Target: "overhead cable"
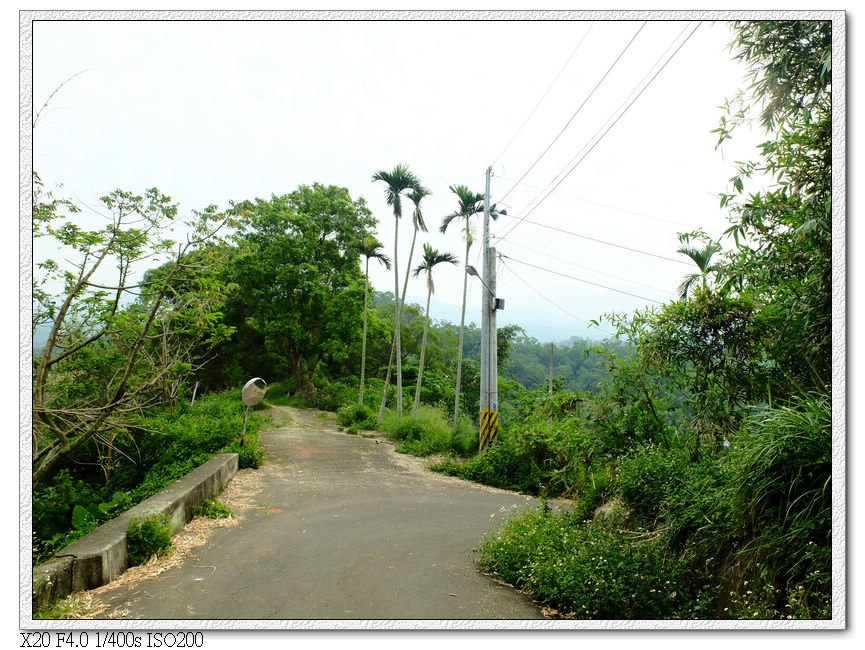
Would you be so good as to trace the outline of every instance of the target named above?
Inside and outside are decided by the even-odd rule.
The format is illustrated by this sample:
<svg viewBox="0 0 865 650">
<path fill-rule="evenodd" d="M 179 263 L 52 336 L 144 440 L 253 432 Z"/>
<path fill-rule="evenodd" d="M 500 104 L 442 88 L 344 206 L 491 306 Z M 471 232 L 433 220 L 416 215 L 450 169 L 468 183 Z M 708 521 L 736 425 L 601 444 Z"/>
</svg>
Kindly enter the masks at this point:
<svg viewBox="0 0 865 650">
<path fill-rule="evenodd" d="M 630 279 L 618 276 L 596 269 L 578 264 L 572 261 L 557 257 L 545 252 L 536 250 L 521 243 L 517 243 L 510 240 L 506 240 L 505 244 L 514 245 L 536 254 L 542 255 L 551 259 L 603 275 L 631 284 L 663 293 L 671 295 L 675 294 L 670 291 L 649 285 L 643 284 Z"/>
<path fill-rule="evenodd" d="M 595 92 L 607 77 L 646 25 L 647 21 L 644 21 L 640 27 L 616 58 L 601 78 L 572 115 L 565 124 L 560 131 L 538 157 L 514 184 L 498 201 L 504 200 L 510 193 L 531 171 L 561 136 Z"/>
<path fill-rule="evenodd" d="M 544 295 L 529 283 L 511 269 L 509 269 L 516 278 L 537 295 L 567 315 L 591 327 L 592 323 L 572 313 L 559 305 Z M 604 329 L 597 325 L 594 325 L 599 329 L 605 333 L 615 337 L 617 335 Z M 504 268 L 509 268 L 506 264 Z"/>
<path fill-rule="evenodd" d="M 658 304 L 663 304 L 662 302 L 654 299 L 604 285 L 566 274 L 550 269 L 516 259 L 510 256 L 502 254 L 503 257 L 517 263 L 550 273 L 598 287 L 626 295 Z"/>
<path fill-rule="evenodd" d="M 616 211 L 627 213 L 637 216 L 641 216 L 649 219 L 690 228 L 694 228 L 694 224 L 684 222 L 668 218 L 645 213 L 626 208 L 611 205 L 560 192 L 552 192 L 558 196 L 582 202 Z M 526 187 L 538 190 L 546 190 L 538 186 L 523 182 L 522 185 Z M 498 178 L 508 181 L 513 181 L 513 179 L 499 175 Z"/>
<path fill-rule="evenodd" d="M 632 252 L 684 265 L 691 265 L 680 259 L 668 257 L 642 250 L 591 237 L 553 226 L 534 221 L 521 217 L 519 223 L 523 222 L 563 233 L 575 237 L 618 248 Z M 500 241 L 504 240 L 509 241 L 506 236 L 497 236 L 496 239 Z M 513 215 L 504 215 L 508 217 Z"/>
<path fill-rule="evenodd" d="M 680 44 L 676 49 L 657 70 L 648 81 L 627 104 L 624 108 L 606 128 L 580 157 L 579 151 L 578 154 L 579 158 L 571 167 L 553 186 L 539 201 L 526 212 L 523 219 L 537 209 L 555 190 L 585 159 L 603 139 L 633 105 L 664 69 L 693 35 L 699 27 L 701 23 L 698 22 L 696 26 Z M 511 227 L 502 237 L 507 236 L 511 232 L 522 222 L 519 221 Z M 684 28 L 677 38 L 684 32 Z M 668 51 L 672 47 L 672 43 L 668 48 Z M 661 58 L 654 64 L 657 65 Z M 601 131 L 599 130 L 595 135 L 596 135 Z M 605 127 L 601 127 L 602 130 Z"/>
<path fill-rule="evenodd" d="M 504 148 L 494 160 L 493 165 L 502 158 L 516 138 L 518 137 L 529 121 L 534 115 L 537 110 L 561 76 L 591 30 L 595 22 L 591 22 L 588 28 L 573 50 L 556 76 L 550 84 L 527 118 L 526 118 L 517 131 L 512 137 Z"/>
</svg>

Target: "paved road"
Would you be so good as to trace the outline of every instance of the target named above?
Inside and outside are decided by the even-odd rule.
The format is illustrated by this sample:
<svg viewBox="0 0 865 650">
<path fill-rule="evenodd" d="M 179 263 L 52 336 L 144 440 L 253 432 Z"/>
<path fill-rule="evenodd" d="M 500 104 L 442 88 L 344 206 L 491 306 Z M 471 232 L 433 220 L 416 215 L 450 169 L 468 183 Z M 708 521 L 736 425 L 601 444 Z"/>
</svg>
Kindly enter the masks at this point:
<svg viewBox="0 0 865 650">
<path fill-rule="evenodd" d="M 422 460 L 395 453 L 388 442 L 339 433 L 332 422 L 309 411 L 289 410 L 294 423 L 261 435 L 269 454 L 266 466 L 257 472 L 254 507 L 243 510 L 238 525 L 213 531 L 206 545 L 194 550 L 181 566 L 166 571 L 158 577 L 106 592 L 99 597 L 112 608 L 101 616 L 116 616 L 120 610 L 130 619 L 543 619 L 541 612 L 527 597 L 476 572 L 473 552 L 488 529 L 499 524 L 510 508 L 523 509 L 530 501 L 524 496 L 486 488 L 427 471 Z"/>
</svg>

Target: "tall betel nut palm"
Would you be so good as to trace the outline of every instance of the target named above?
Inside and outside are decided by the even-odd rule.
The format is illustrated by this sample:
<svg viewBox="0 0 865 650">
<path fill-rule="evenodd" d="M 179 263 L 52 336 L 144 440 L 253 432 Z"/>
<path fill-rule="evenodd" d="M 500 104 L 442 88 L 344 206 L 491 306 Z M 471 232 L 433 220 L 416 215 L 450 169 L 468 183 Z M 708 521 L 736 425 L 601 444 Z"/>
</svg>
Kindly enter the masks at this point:
<svg viewBox="0 0 865 650">
<path fill-rule="evenodd" d="M 408 281 L 411 270 L 411 264 L 418 230 L 427 231 L 420 206 L 421 200 L 432 193 L 428 190 L 420 185 L 414 188 L 406 195 L 413 203 L 415 207 L 412 215 L 413 227 L 413 236 L 402 290 L 401 299 L 404 304 L 405 301 Z M 388 365 L 383 394 L 378 417 L 378 423 L 381 423 L 386 405 L 395 349 L 395 340 L 392 346 Z"/>
<path fill-rule="evenodd" d="M 365 268 L 364 273 L 365 277 L 364 294 L 363 324 L 362 345 L 362 353 L 359 394 L 359 404 L 363 404 L 364 394 L 365 371 L 367 336 L 369 271 L 369 265 L 370 259 L 374 259 L 385 266 L 388 271 L 391 267 L 391 261 L 382 251 L 383 245 L 374 236 L 370 235 L 364 238 L 361 248 L 361 256 L 365 258 Z"/>
<path fill-rule="evenodd" d="M 372 181 L 383 181 L 387 186 L 385 191 L 387 204 L 392 207 L 394 216 L 394 244 L 393 263 L 395 286 L 395 317 L 394 344 L 397 372 L 397 414 L 402 416 L 402 374 L 400 332 L 401 308 L 401 299 L 399 291 L 398 254 L 398 227 L 402 212 L 401 200 L 403 193 L 416 188 L 420 185 L 418 180 L 405 164 L 398 164 L 390 171 L 383 170 L 373 174 Z"/>
<path fill-rule="evenodd" d="M 416 416 L 417 410 L 419 405 L 425 357 L 425 353 L 430 322 L 430 306 L 431 296 L 434 292 L 434 286 L 432 272 L 434 267 L 442 263 L 457 264 L 459 261 L 457 257 L 451 254 L 434 249 L 428 244 L 424 244 L 423 251 L 423 261 L 414 269 L 413 276 L 418 277 L 422 272 L 426 272 L 428 295 L 426 305 L 424 326 L 419 361 L 419 367 L 412 416 Z"/>
<path fill-rule="evenodd" d="M 459 217 L 465 221 L 465 259 L 467 264 L 469 257 L 469 251 L 473 241 L 470 226 L 470 218 L 479 213 L 483 213 L 485 200 L 484 194 L 473 192 L 463 185 L 451 185 L 450 189 L 458 198 L 458 210 L 444 217 L 440 226 L 440 232 L 445 233 L 451 222 Z M 454 412 L 454 426 L 458 422 L 459 414 L 460 392 L 464 335 L 464 328 L 467 286 L 467 274 L 464 270 L 464 278 L 461 317 L 459 333 L 459 346 L 457 362 L 455 399 Z M 490 215 L 494 220 L 498 215 L 494 204 L 490 208 Z"/>
</svg>

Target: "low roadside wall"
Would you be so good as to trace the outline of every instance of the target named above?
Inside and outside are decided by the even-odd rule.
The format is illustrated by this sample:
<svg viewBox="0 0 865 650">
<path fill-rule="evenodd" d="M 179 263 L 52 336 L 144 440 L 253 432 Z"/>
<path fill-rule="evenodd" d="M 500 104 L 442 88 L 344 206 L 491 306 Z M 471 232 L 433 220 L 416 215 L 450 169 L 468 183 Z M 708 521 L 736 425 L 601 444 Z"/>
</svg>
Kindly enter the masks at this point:
<svg viewBox="0 0 865 650">
<path fill-rule="evenodd" d="M 166 514 L 171 518 L 172 532 L 179 530 L 192 518 L 194 509 L 205 501 L 219 494 L 238 470 L 238 454 L 233 453 L 218 455 L 161 491 L 113 519 L 60 551 L 49 561 L 34 568 L 33 579 L 33 613 L 55 600 L 77 591 L 90 589 L 107 584 L 123 573 L 128 566 L 126 543 L 126 531 L 132 519 L 155 514 Z"/>
</svg>

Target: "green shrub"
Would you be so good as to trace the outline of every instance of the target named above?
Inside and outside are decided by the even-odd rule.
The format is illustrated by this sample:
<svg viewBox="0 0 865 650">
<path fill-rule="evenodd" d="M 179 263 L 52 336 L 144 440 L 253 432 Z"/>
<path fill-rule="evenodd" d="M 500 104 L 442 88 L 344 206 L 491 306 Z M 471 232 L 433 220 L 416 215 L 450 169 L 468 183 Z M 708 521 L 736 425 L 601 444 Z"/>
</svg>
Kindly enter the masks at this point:
<svg viewBox="0 0 865 650">
<path fill-rule="evenodd" d="M 93 463 L 82 463 L 60 472 L 45 484 L 33 489 L 33 561 L 38 564 L 102 523 L 142 501 L 193 470 L 216 454 L 227 451 L 240 452 L 240 467 L 258 467 L 263 461 L 264 453 L 257 438 L 262 416 L 252 409 L 249 414 L 244 448 L 240 450 L 238 443 L 243 424 L 243 406 L 237 389 L 202 395 L 192 405 L 179 402 L 175 409 L 160 407 L 148 409 L 134 419 L 127 432 L 120 433 L 113 439 L 114 457 L 109 472 L 93 471 Z"/>
<path fill-rule="evenodd" d="M 309 401 L 311 406 L 326 411 L 336 412 L 343 405 L 352 403 L 357 401 L 359 387 L 356 385 L 358 381 L 350 378 L 346 378 L 335 381 L 329 381 L 324 377 L 316 379 L 316 387 L 314 393 Z"/>
<path fill-rule="evenodd" d="M 265 451 L 258 439 L 257 435 L 252 436 L 246 435 L 243 446 L 237 441 L 231 444 L 227 451 L 231 453 L 237 453 L 239 457 L 238 462 L 239 469 L 251 468 L 252 469 L 258 469 L 263 464 L 265 456 Z"/>
<path fill-rule="evenodd" d="M 228 507 L 216 498 L 205 500 L 200 506 L 195 507 L 193 511 L 193 515 L 216 519 L 230 518 L 233 513 Z"/>
<path fill-rule="evenodd" d="M 668 537 L 671 548 L 678 552 L 682 552 L 695 568 L 715 573 L 724 558 L 734 546 L 739 532 L 734 522 L 733 497 L 730 468 L 726 458 L 706 455 L 697 463 L 693 463 L 688 466 L 678 487 L 669 491 L 663 505 L 665 523 L 668 527 Z"/>
<path fill-rule="evenodd" d="M 476 446 L 476 434 L 469 430 L 470 424 L 461 420 L 456 429 L 452 428 L 447 417 L 441 409 L 423 405 L 418 408 L 416 416 L 404 415 L 401 419 L 392 411 L 386 409 L 381 428 L 390 438 L 396 441 L 396 451 L 421 456 L 426 456 L 439 453 L 464 455 Z"/>
<path fill-rule="evenodd" d="M 165 554 L 171 547 L 172 532 L 170 518 L 166 515 L 150 515 L 146 517 L 133 519 L 129 524 L 126 535 L 126 542 L 129 567 L 145 563 L 154 555 L 160 556 Z"/>
<path fill-rule="evenodd" d="M 577 521 L 591 521 L 597 509 L 613 496 L 614 474 L 611 465 L 601 464 L 595 464 L 585 469 L 586 477 L 582 483 L 583 487 L 582 491 L 574 500 L 572 515 Z"/>
<path fill-rule="evenodd" d="M 267 392 L 263 402 L 269 405 L 288 405 L 293 393 L 293 381 L 289 380 L 282 380 L 269 383 L 267 387 Z"/>
<path fill-rule="evenodd" d="M 350 429 L 354 428 L 355 432 L 361 429 L 371 430 L 375 428 L 376 424 L 376 415 L 371 408 L 364 404 L 353 403 L 342 406 L 337 412 L 337 420 L 341 425 Z"/>
<path fill-rule="evenodd" d="M 650 446 L 641 448 L 620 460 L 616 472 L 616 484 L 617 490 L 633 513 L 644 523 L 652 523 L 661 516 L 662 507 L 668 495 L 678 489 L 683 482 L 688 463 L 687 457 L 675 451 Z"/>
<path fill-rule="evenodd" d="M 544 480 L 539 468 L 531 463 L 522 455 L 519 447 L 511 436 L 504 435 L 482 452 L 468 459 L 463 466 L 462 476 L 466 479 L 497 487 L 535 494 L 540 493 Z"/>
<path fill-rule="evenodd" d="M 542 510 L 527 511 L 510 519 L 497 531 L 486 536 L 482 544 L 480 566 L 523 589 L 530 591 L 535 598 L 577 618 L 594 619 L 646 619 L 677 618 L 687 611 L 689 602 L 685 567 L 673 556 L 667 553 L 662 539 L 652 535 L 623 536 L 607 529 L 586 526 L 569 512 L 550 512 Z"/>
<path fill-rule="evenodd" d="M 479 445 L 479 428 L 468 419 L 461 416 L 458 422 L 452 433 L 451 448 L 453 452 L 462 457 L 468 457 L 477 453 Z"/>
</svg>

